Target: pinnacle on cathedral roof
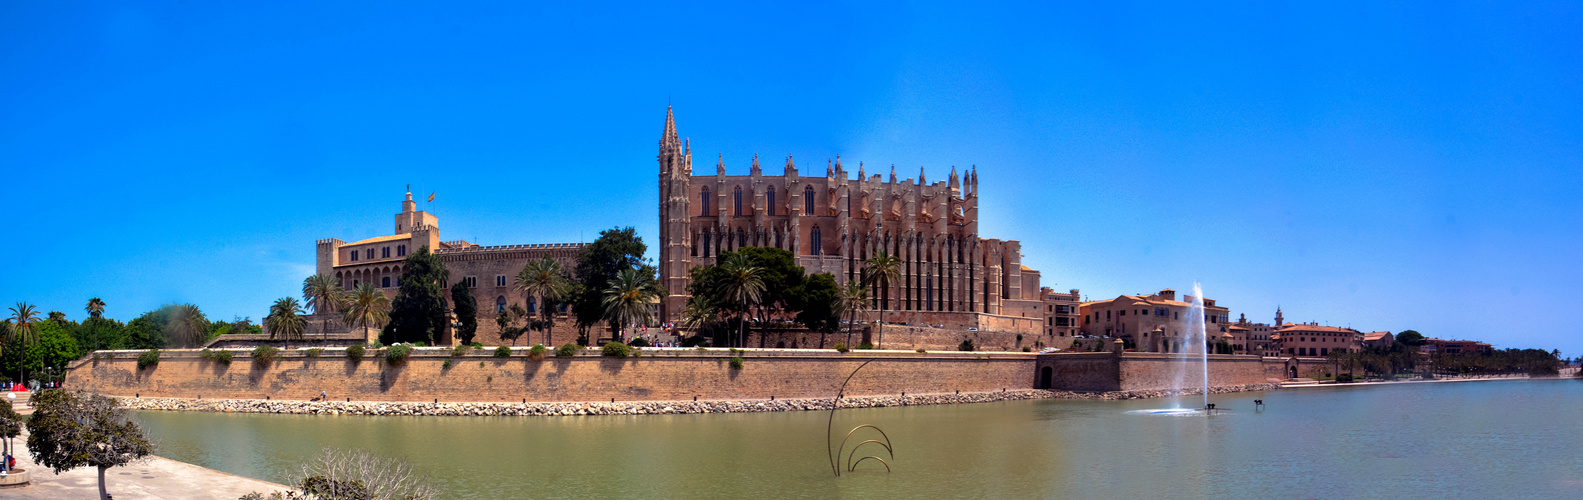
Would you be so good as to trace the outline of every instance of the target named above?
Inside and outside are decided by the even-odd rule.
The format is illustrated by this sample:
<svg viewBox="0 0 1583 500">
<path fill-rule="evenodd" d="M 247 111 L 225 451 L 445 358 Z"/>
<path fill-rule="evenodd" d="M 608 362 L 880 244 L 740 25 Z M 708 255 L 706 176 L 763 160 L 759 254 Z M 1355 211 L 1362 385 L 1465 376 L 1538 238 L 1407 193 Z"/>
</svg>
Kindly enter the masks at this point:
<svg viewBox="0 0 1583 500">
<path fill-rule="evenodd" d="M 891 167 L 890 177 L 889 182 L 894 183 L 896 182 L 897 178 L 895 171 L 895 166 L 894 163 Z"/>
<path fill-rule="evenodd" d="M 924 167 L 920 167 L 919 185 L 927 185 L 925 178 Z"/>
</svg>

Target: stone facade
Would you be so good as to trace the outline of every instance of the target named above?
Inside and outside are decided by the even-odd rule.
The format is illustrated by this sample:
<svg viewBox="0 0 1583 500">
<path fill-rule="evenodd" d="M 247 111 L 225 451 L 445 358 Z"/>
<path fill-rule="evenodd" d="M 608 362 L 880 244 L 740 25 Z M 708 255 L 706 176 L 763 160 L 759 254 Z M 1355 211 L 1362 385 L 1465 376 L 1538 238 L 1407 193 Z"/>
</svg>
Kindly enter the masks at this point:
<svg viewBox="0 0 1583 500">
<path fill-rule="evenodd" d="M 1356 352 L 1360 350 L 1363 342 L 1363 333 L 1350 328 L 1323 326 L 1316 323 L 1283 323 L 1274 329 L 1272 336 L 1281 356 L 1317 357 L 1327 356 L 1330 352 L 1339 350 Z"/>
<path fill-rule="evenodd" d="M 1190 295 L 1179 301 L 1174 290 L 1164 289 L 1158 293 L 1149 295 L 1123 295 L 1113 299 L 1085 302 L 1080 305 L 1081 331 L 1085 336 L 1121 339 L 1139 352 L 1183 352 L 1189 319 L 1188 313 L 1192 300 Z M 1223 340 L 1231 342 L 1229 309 L 1216 305 L 1215 300 L 1204 298 L 1204 308 L 1206 333 L 1210 341 Z"/>
<path fill-rule="evenodd" d="M 922 170 L 917 178 L 898 179 L 893 166 L 888 179 L 860 165 L 854 178 L 838 158 L 828 162 L 824 175 L 806 175 L 789 156 L 780 174 L 766 174 L 754 156 L 745 175 L 728 175 L 723 157 L 718 159 L 714 173 L 699 175 L 693 171 L 690 143 L 679 138 L 672 112 L 668 109 L 659 147 L 659 272 L 662 285 L 671 293 L 660 305 L 660 321 L 676 322 L 685 308 L 689 269 L 713 264 L 719 253 L 749 246 L 774 247 L 791 251 L 808 273 L 831 273 L 839 284 L 860 278 L 864 260 L 882 251 L 903 259 L 902 276 L 886 289 L 872 292 L 888 311 L 883 321 L 913 324 L 967 324 L 977 320 L 941 318 L 981 314 L 1035 318 L 1029 334 L 1044 333 L 1038 322 L 1044 318 L 1038 273 L 1021 265 L 1020 242 L 978 237 L 978 179 L 974 168 L 959 174 L 955 168 L 942 180 L 928 182 Z"/>
<path fill-rule="evenodd" d="M 1176 369 L 1183 367 L 1193 371 L 1199 370 L 1197 357 L 1157 353 L 1062 353 L 1040 356 L 1036 366 L 1035 388 L 1081 391 L 1154 391 L 1171 390 L 1176 382 Z M 1235 387 L 1269 383 L 1264 360 L 1256 356 L 1226 355 L 1210 355 L 1208 367 L 1209 383 L 1210 387 Z M 1189 376 L 1183 386 L 1198 387 L 1202 383 Z"/>
<path fill-rule="evenodd" d="M 512 290 L 515 277 L 528 262 L 548 256 L 570 272 L 574 267 L 583 243 L 482 246 L 462 240 L 441 241 L 437 216 L 420 210 L 408 190 L 402 203 L 402 210 L 395 217 L 393 234 L 348 243 L 334 238 L 317 241 L 316 273 L 329 275 L 339 280 L 345 289 L 351 290 L 362 283 L 373 283 L 393 299 L 398 289 L 404 258 L 425 245 L 439 257 L 449 273 L 448 288 L 458 282 L 467 281 L 478 306 L 477 340 L 487 343 L 492 339 L 498 339 L 499 329 L 495 320 L 497 313 L 510 304 L 520 304 L 533 313 L 538 312 L 534 299 Z M 323 321 L 322 315 L 309 316 L 310 331 L 307 336 L 323 332 L 321 325 L 331 327 L 331 333 L 351 332 L 344 324 Z M 561 324 L 571 324 L 571 319 L 562 314 L 556 318 L 558 330 Z M 450 342 L 451 332 L 447 330 L 444 342 Z M 369 336 L 377 336 L 377 328 Z"/>
</svg>

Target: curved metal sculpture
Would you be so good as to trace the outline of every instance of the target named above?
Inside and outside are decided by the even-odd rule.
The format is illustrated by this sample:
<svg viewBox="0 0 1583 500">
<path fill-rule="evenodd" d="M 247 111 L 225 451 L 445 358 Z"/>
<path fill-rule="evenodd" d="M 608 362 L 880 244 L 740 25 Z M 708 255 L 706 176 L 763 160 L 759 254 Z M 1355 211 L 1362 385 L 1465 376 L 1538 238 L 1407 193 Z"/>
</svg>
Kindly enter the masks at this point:
<svg viewBox="0 0 1583 500">
<path fill-rule="evenodd" d="M 892 460 L 894 460 L 893 446 L 887 434 L 879 427 L 869 424 L 858 425 L 848 432 L 842 441 L 840 447 L 831 448 L 831 432 L 833 428 L 833 419 L 846 386 L 857 372 L 876 359 L 869 359 L 855 369 L 842 384 L 832 402 L 831 412 L 827 424 L 827 455 L 834 474 L 838 477 L 842 474 L 839 464 L 844 452 L 847 472 L 853 472 L 856 466 L 869 459 L 873 459 L 885 466 L 887 473 L 891 470 L 887 461 L 880 457 L 872 455 L 854 459 L 857 455 L 857 450 L 866 444 L 873 443 L 877 444 L 884 448 Z M 884 441 L 871 439 L 860 442 L 848 453 L 845 446 L 852 436 L 863 428 L 871 428 L 880 433 Z"/>
</svg>

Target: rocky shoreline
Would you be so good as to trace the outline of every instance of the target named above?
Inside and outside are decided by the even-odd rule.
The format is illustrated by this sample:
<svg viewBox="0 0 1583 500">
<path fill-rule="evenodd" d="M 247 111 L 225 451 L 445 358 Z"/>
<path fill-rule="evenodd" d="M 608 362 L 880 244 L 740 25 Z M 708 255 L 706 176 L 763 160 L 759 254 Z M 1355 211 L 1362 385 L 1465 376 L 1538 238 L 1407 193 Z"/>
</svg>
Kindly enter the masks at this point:
<svg viewBox="0 0 1583 500">
<path fill-rule="evenodd" d="M 831 409 L 831 399 L 730 400 L 720 401 L 640 401 L 608 403 L 604 402 L 456 402 L 436 403 L 416 402 L 332 401 L 322 402 L 289 400 L 138 398 L 118 397 L 120 404 L 129 409 L 144 410 L 339 415 L 426 416 L 554 416 L 734 413 L 784 411 L 814 411 Z M 1038 399 L 1128 400 L 1176 396 L 1176 391 L 1138 391 L 1082 392 L 1031 389 L 1027 390 L 957 394 L 933 394 L 898 396 L 871 396 L 842 398 L 840 408 L 859 408 L 978 403 Z M 1278 383 L 1210 388 L 1212 394 L 1281 389 Z M 1180 395 L 1200 394 L 1199 390 L 1183 390 Z"/>
</svg>

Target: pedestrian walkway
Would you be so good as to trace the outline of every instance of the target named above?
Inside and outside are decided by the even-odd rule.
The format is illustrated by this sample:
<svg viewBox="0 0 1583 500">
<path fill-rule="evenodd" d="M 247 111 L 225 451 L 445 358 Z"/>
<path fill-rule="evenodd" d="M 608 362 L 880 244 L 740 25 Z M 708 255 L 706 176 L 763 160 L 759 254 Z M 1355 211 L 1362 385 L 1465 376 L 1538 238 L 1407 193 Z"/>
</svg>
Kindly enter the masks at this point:
<svg viewBox="0 0 1583 500">
<path fill-rule="evenodd" d="M 288 489 L 283 485 L 234 475 L 194 465 L 150 455 L 145 460 L 106 471 L 106 484 L 111 495 L 119 499 L 151 499 L 184 500 L 236 499 L 250 492 L 269 493 Z M 0 489 L 0 498 L 30 500 L 93 499 L 98 497 L 97 468 L 82 467 L 56 474 L 46 467 L 34 463 L 25 445 L 28 434 L 25 430 L 15 441 L 17 449 L 17 467 L 29 471 L 32 481 L 30 485 Z"/>
</svg>

